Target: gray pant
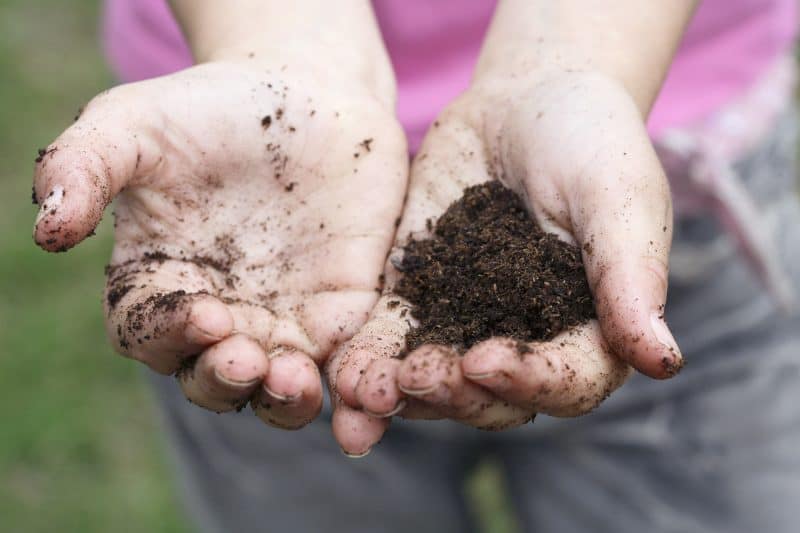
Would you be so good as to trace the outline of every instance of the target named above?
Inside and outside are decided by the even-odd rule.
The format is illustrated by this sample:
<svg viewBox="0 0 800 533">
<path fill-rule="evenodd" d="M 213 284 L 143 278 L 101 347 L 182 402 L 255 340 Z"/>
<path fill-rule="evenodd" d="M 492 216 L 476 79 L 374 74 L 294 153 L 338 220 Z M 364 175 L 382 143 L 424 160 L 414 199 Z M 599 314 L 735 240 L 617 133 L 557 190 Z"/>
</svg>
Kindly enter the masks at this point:
<svg viewBox="0 0 800 533">
<path fill-rule="evenodd" d="M 786 533 L 800 531 L 797 515 L 800 491 L 800 314 L 780 315 L 730 239 L 707 214 L 677 220 L 667 318 L 685 354 L 687 366 L 674 380 L 659 383 L 637 375 L 591 415 L 576 419 L 537 418 L 535 424 L 502 433 L 484 433 L 447 422 L 395 422 L 383 440 L 365 459 L 353 460 L 343 457 L 331 436 L 329 411 L 303 431 L 291 433 L 268 428 L 248 412 L 218 416 L 188 405 L 170 379 L 154 378 L 189 511 L 201 528 L 208 531 L 335 532 L 461 532 L 473 529 L 463 498 L 463 481 L 474 465 L 484 457 L 495 456 L 502 465 L 519 518 L 526 532 L 665 532 Z M 788 118 L 756 152 L 735 166 L 774 231 L 784 266 L 795 287 L 800 287 L 800 205 L 795 194 L 794 125 Z"/>
</svg>

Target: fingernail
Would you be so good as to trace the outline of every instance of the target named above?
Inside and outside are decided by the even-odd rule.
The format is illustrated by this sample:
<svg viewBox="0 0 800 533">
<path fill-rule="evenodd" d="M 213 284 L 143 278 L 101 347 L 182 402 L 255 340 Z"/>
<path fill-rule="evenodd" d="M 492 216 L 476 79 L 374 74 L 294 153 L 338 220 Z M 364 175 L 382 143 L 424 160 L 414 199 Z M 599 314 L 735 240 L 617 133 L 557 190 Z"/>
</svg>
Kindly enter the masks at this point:
<svg viewBox="0 0 800 533">
<path fill-rule="evenodd" d="M 388 412 L 384 413 L 376 413 L 372 412 L 367 409 L 363 409 L 364 413 L 374 418 L 388 418 L 393 416 L 397 414 L 405 408 L 406 404 L 406 400 L 400 400 L 394 408 Z"/>
<path fill-rule="evenodd" d="M 217 381 L 231 387 L 236 388 L 244 389 L 252 387 L 259 383 L 262 379 L 261 377 L 257 377 L 249 380 L 243 381 L 238 380 L 230 378 L 225 376 L 216 369 L 214 371 L 214 376 Z"/>
<path fill-rule="evenodd" d="M 409 388 L 402 385 L 398 383 L 398 388 L 403 392 L 409 395 L 413 396 L 417 396 L 426 395 L 436 391 L 440 384 L 434 384 L 426 388 Z"/>
<path fill-rule="evenodd" d="M 500 373 L 496 371 L 489 371 L 491 372 L 477 373 L 465 373 L 464 376 L 471 380 L 482 380 L 496 377 L 500 375 Z"/>
<path fill-rule="evenodd" d="M 470 374 L 463 374 L 468 379 L 477 382 L 485 382 L 481 385 L 487 386 L 496 391 L 503 391 L 508 389 L 511 387 L 512 383 L 507 374 L 498 371 Z"/>
<path fill-rule="evenodd" d="M 42 199 L 40 208 L 35 221 L 35 226 L 38 226 L 41 220 L 51 212 L 59 207 L 63 201 L 64 193 L 63 185 L 56 185 L 45 198 Z"/>
<path fill-rule="evenodd" d="M 292 404 L 296 403 L 302 396 L 302 391 L 294 395 L 285 395 L 277 393 L 273 391 L 265 384 L 262 387 L 266 394 L 272 398 L 285 404 Z"/>
<path fill-rule="evenodd" d="M 673 354 L 679 369 L 681 363 L 678 361 L 682 360 L 682 356 L 676 342 L 663 318 L 663 314 L 659 312 L 655 311 L 651 315 L 651 327 L 658 341 Z"/>
<path fill-rule="evenodd" d="M 370 454 L 372 448 L 368 448 L 367 450 L 361 453 L 350 453 L 348 452 L 343 449 L 341 449 L 342 452 L 346 457 L 355 459 L 362 458 Z"/>
</svg>

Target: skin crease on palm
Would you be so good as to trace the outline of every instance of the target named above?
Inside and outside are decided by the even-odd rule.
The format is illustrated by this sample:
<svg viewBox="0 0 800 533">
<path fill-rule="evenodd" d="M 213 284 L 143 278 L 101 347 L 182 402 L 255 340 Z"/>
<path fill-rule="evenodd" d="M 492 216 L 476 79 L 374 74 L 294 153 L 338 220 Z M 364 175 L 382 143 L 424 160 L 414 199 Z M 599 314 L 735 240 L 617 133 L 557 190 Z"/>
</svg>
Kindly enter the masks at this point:
<svg viewBox="0 0 800 533">
<path fill-rule="evenodd" d="M 262 65 L 255 59 L 209 63 L 166 77 L 119 87 L 100 95 L 87 105 L 79 119 L 46 149 L 36 166 L 34 193 L 41 206 L 34 230 L 35 241 L 46 250 L 62 252 L 92 233 L 109 201 L 115 198 L 115 239 L 106 294 L 107 331 L 116 349 L 161 373 L 176 373 L 187 399 L 214 411 L 236 410 L 251 400 L 257 415 L 273 426 L 294 429 L 314 419 L 321 409 L 322 389 L 318 366 L 336 346 L 357 332 L 378 299 L 381 274 L 405 195 L 408 160 L 405 139 L 390 107 L 359 86 L 332 88 L 326 72 L 295 72 L 281 65 Z"/>
<path fill-rule="evenodd" d="M 380 439 L 394 414 L 409 418 L 449 418 L 483 429 L 504 429 L 528 422 L 537 412 L 557 416 L 577 416 L 593 409 L 628 377 L 631 366 L 654 378 L 668 378 L 679 371 L 683 359 L 663 320 L 672 217 L 668 183 L 645 130 L 641 113 L 622 85 L 593 73 L 555 72 L 524 83 L 515 80 L 475 85 L 445 110 L 431 128 L 412 166 L 408 197 L 392 255 L 385 268 L 387 285 L 366 326 L 332 356 L 327 372 L 339 399 L 333 422 L 334 435 L 347 453 L 363 456 Z M 404 334 L 413 325 L 406 301 L 392 294 L 391 287 L 400 274 L 393 267 L 409 237 L 425 238 L 427 219 L 434 221 L 461 193 L 465 187 L 497 178 L 521 195 L 533 215 L 544 228 L 581 247 L 599 318 L 546 342 L 530 343 L 530 353 L 519 354 L 513 340 L 493 338 L 471 347 L 461 358 L 449 346 L 421 346 L 401 360 L 395 357 L 402 351 Z M 401 306 L 386 305 L 399 299 Z"/>
</svg>

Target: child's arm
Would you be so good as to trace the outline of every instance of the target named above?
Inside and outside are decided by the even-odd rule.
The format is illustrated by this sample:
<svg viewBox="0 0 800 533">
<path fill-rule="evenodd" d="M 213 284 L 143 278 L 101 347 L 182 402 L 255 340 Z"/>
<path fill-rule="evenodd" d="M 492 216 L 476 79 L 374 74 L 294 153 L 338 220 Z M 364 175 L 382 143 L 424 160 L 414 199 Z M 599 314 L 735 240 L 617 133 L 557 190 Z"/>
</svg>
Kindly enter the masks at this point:
<svg viewBox="0 0 800 533">
<path fill-rule="evenodd" d="M 252 55 L 277 57 L 290 65 L 314 62 L 331 66 L 331 74 L 356 80 L 374 88 L 375 94 L 383 99 L 393 99 L 395 95 L 394 77 L 370 3 L 366 0 L 345 0 L 333 2 L 325 0 L 304 0 L 291 2 L 256 0 L 170 0 L 177 18 L 183 29 L 197 62 L 247 58 Z"/>
<path fill-rule="evenodd" d="M 643 2 L 636 0 L 568 0 L 553 2 L 546 0 L 503 0 L 499 5 L 484 43 L 475 74 L 475 80 L 504 80 L 522 82 L 526 79 L 541 79 L 546 76 L 574 72 L 593 72 L 621 83 L 645 116 L 655 100 L 685 28 L 698 0 L 655 0 Z"/>
</svg>

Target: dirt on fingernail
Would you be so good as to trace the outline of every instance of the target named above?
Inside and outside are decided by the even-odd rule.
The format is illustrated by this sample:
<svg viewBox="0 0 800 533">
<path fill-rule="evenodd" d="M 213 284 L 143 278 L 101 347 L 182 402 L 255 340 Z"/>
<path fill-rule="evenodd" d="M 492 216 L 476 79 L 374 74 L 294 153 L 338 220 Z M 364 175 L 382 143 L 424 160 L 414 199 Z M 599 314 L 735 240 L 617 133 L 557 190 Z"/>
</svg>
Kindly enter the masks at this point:
<svg viewBox="0 0 800 533">
<path fill-rule="evenodd" d="M 436 223 L 430 238 L 410 241 L 406 246 L 399 270 L 403 273 L 394 291 L 412 304 L 411 315 L 420 323 L 406 334 L 406 354 L 420 345 L 431 343 L 453 346 L 461 354 L 478 342 L 497 336 L 511 338 L 521 342 L 549 340 L 559 333 L 595 317 L 595 310 L 582 262 L 580 249 L 543 230 L 529 214 L 517 195 L 496 180 L 465 189 L 463 196 L 449 207 Z"/>
</svg>

